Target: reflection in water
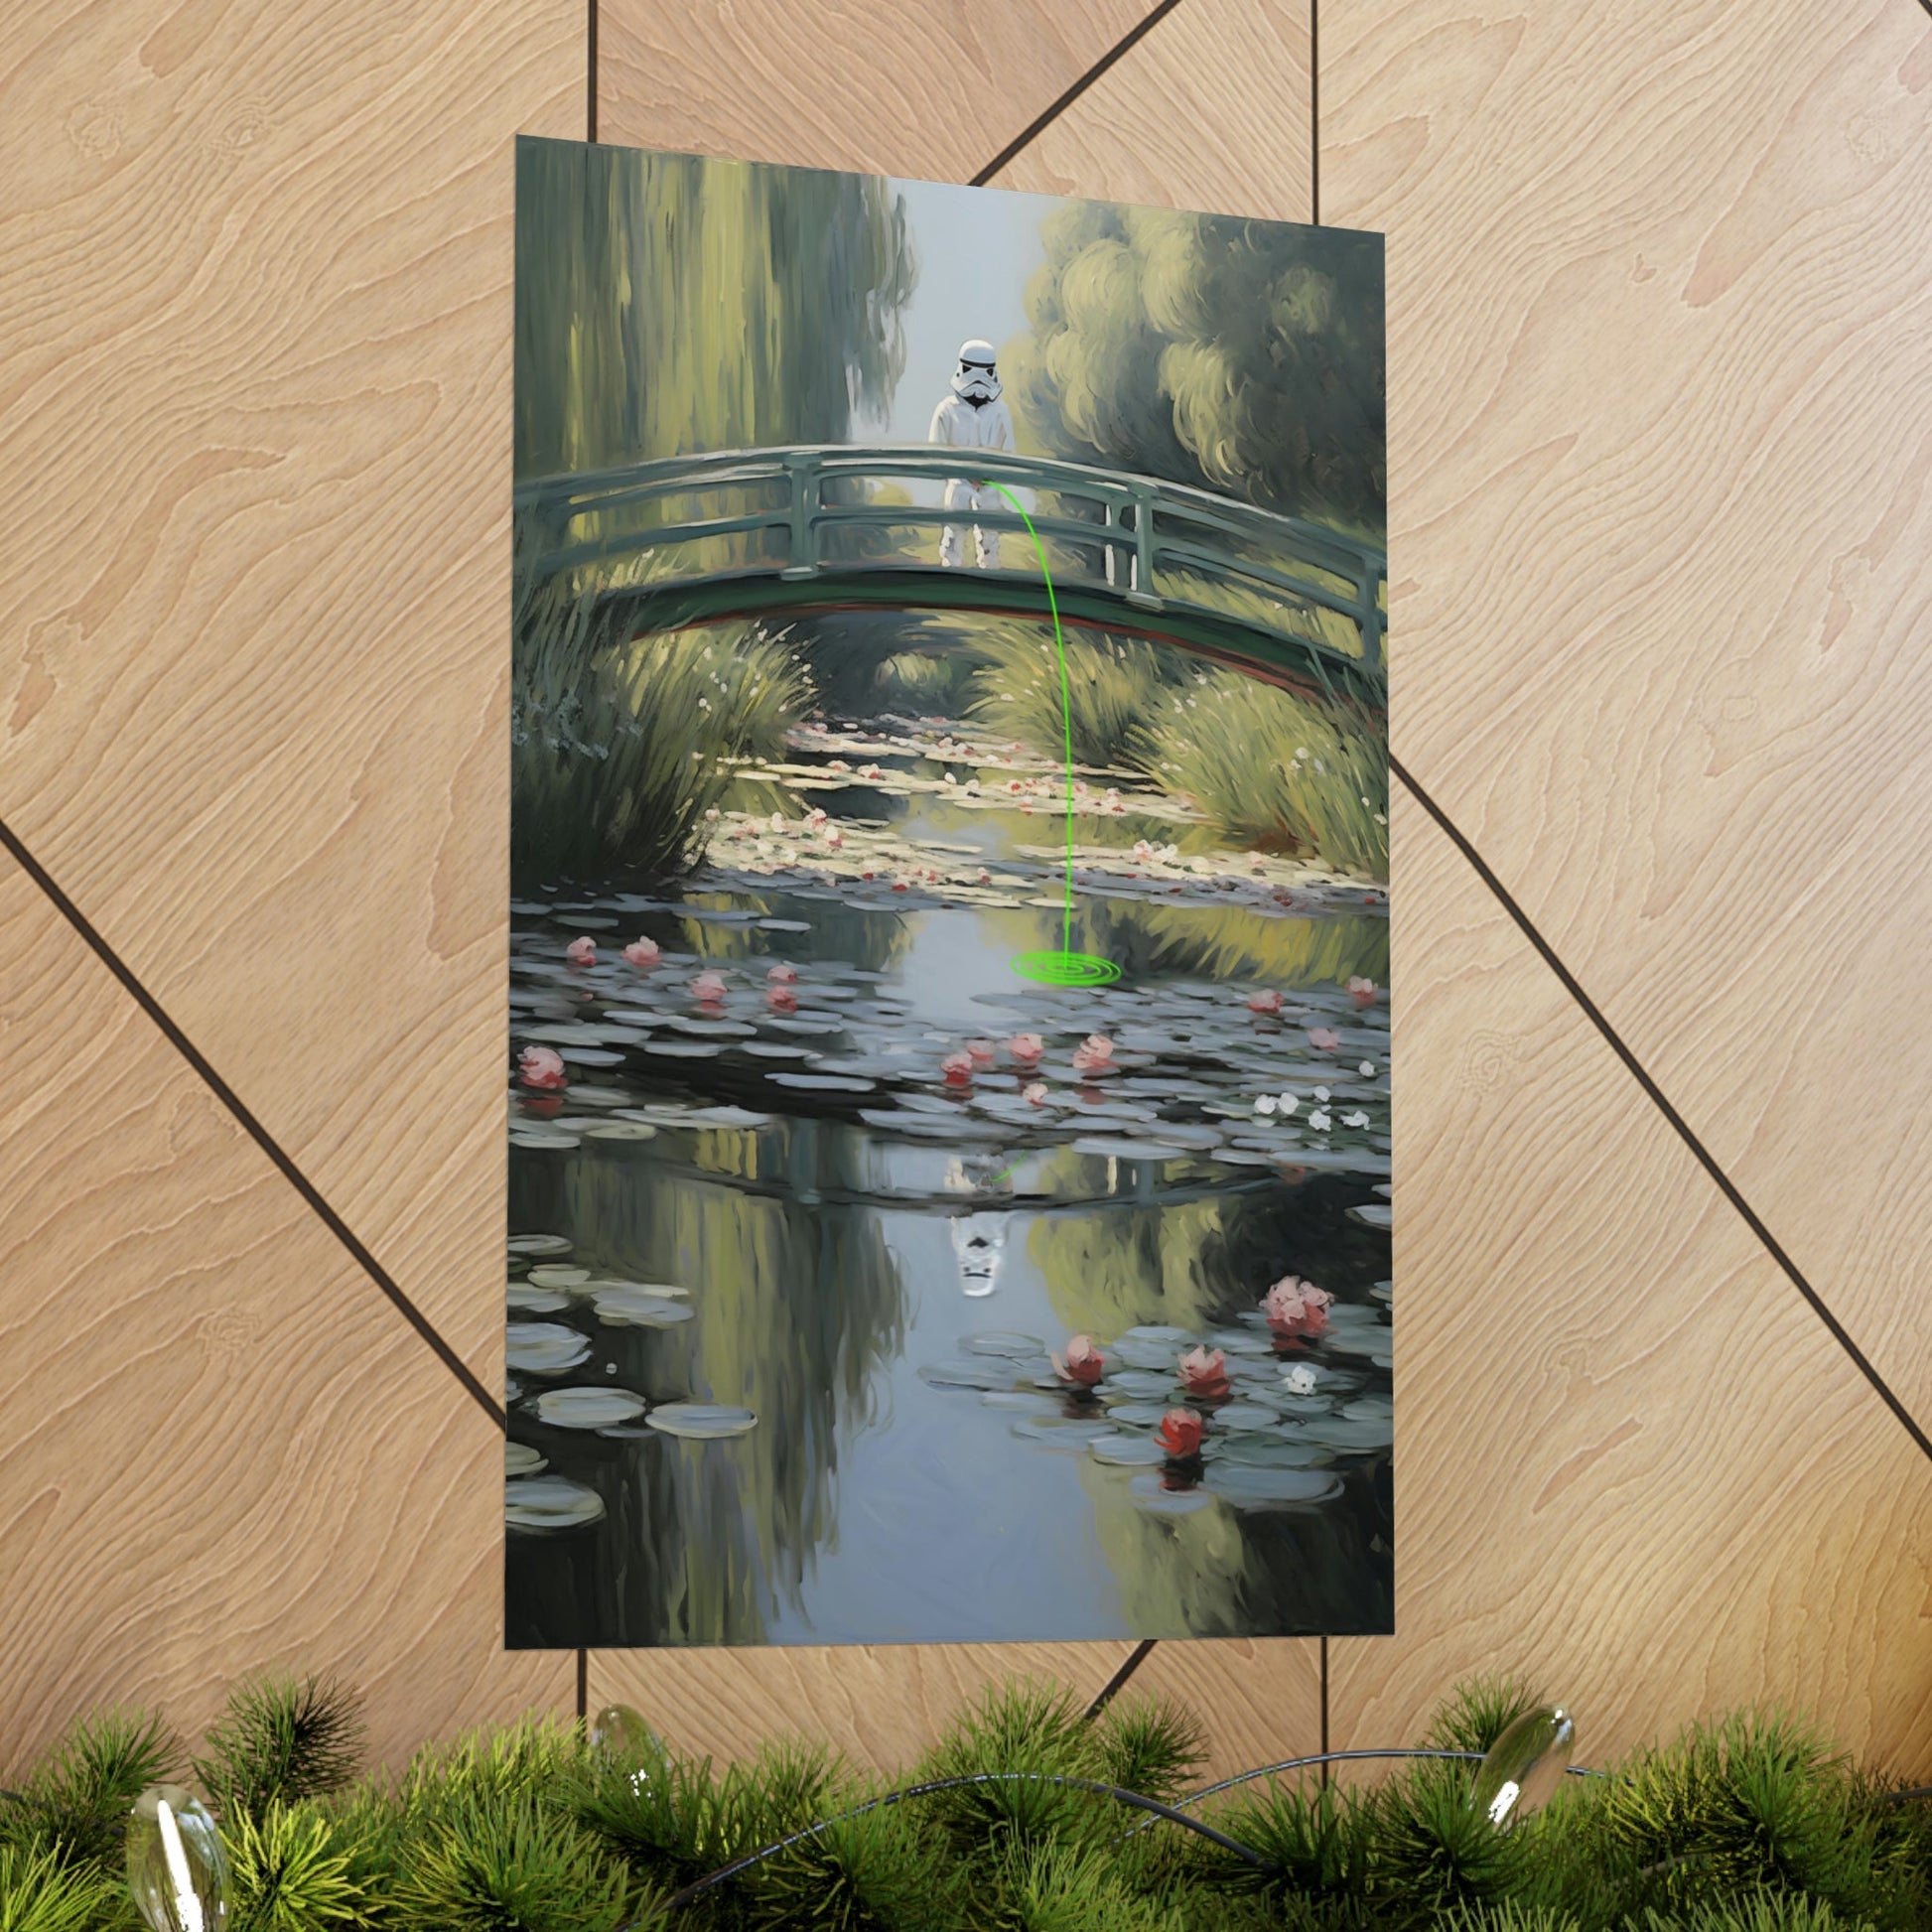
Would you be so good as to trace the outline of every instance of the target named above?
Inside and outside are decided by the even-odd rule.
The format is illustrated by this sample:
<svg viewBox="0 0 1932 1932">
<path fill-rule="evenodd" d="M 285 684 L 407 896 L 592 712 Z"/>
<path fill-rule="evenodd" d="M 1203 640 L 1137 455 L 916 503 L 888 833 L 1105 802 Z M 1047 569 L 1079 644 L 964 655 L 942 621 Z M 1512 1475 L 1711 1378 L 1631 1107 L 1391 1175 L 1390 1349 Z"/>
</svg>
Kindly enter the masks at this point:
<svg viewBox="0 0 1932 1932">
<path fill-rule="evenodd" d="M 512 908 L 512 1048 L 555 1055 L 562 1082 L 512 1092 L 509 1637 L 517 1647 L 1378 1631 L 1391 1626 L 1386 897 L 1215 847 L 1128 788 L 1105 835 L 1084 832 L 1073 942 L 1123 964 L 1118 986 L 1076 995 L 1018 981 L 1010 955 L 1059 939 L 1054 819 L 963 792 L 950 727 L 934 752 L 823 744 L 777 774 L 752 771 L 703 871 L 681 889 L 554 894 Z M 1258 1310 L 1271 1284 L 1293 1274 L 1335 1298 L 1319 1331 L 1277 1338 Z M 1079 1334 L 1101 1358 L 1092 1386 L 1055 1371 Z"/>
</svg>

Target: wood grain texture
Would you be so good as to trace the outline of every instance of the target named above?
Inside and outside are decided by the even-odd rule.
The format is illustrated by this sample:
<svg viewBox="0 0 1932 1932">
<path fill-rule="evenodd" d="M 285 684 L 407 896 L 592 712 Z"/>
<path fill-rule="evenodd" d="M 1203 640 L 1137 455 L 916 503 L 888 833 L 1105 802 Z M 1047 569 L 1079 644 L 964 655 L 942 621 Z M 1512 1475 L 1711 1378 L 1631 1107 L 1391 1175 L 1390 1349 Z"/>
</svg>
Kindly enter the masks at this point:
<svg viewBox="0 0 1932 1932">
<path fill-rule="evenodd" d="M 1099 1643 L 782 1647 L 748 1650 L 594 1651 L 590 1657 L 590 1709 L 618 1701 L 637 1708 L 670 1745 L 726 1761 L 751 1755 L 763 1743 L 784 1737 L 825 1741 L 855 1765 L 893 1773 L 913 1763 L 958 1712 L 977 1703 L 987 1690 L 1021 1678 L 1065 1693 L 1084 1707 L 1131 1650 L 1129 1644 Z"/>
<path fill-rule="evenodd" d="M 0 1059 L 16 1072 L 0 1102 L 0 1765 L 16 1766 L 83 1712 L 126 1702 L 157 1708 L 192 1741 L 239 1676 L 265 1668 L 333 1671 L 365 1694 L 374 1757 L 397 1762 L 419 1741 L 533 1710 L 568 1712 L 574 1687 L 568 1655 L 501 1652 L 501 1439 L 340 1249 L 13 862 L 0 857 Z"/>
<path fill-rule="evenodd" d="M 1487 0 L 1330 0 L 1322 7 L 1322 185 L 1328 217 L 1389 233 L 1393 730 L 1399 753 L 1482 851 L 1922 1424 L 1932 1427 L 1931 1034 L 1922 1017 L 1932 996 L 1932 789 L 1923 782 L 1932 704 L 1932 19 L 1902 0 L 1724 0 L 1555 8 Z M 1431 1070 L 1408 1063 L 1401 1084 L 1414 1101 Z"/>
<path fill-rule="evenodd" d="M 871 1646 L 844 1648 L 787 1647 L 745 1651 L 593 1651 L 589 1679 L 591 1708 L 619 1701 L 639 1709 L 668 1743 L 725 1760 L 748 1756 L 772 1739 L 801 1736 L 826 1740 L 858 1766 L 894 1773 L 912 1765 L 956 1717 L 990 1690 L 1021 1679 L 1063 1691 L 1084 1709 L 1132 1652 L 1129 1644 L 1098 1643 Z M 1318 1646 L 1303 1640 L 1205 1641 L 1161 1643 L 1134 1673 L 1121 1699 L 1169 1698 L 1202 1720 L 1208 1777 L 1319 1747 Z"/>
<path fill-rule="evenodd" d="M 1932 1471 L 1447 840 L 1398 793 L 1397 973 L 1398 1290 L 1396 1636 L 1331 1642 L 1330 1734 L 1336 1749 L 1414 1742 L 1447 1690 L 1475 1672 L 1516 1672 L 1577 1713 L 1582 1759 L 1598 1762 L 1699 1718 L 1766 1700 L 1815 1714 L 1842 1744 L 1912 1774 L 1932 1771 Z"/>
<path fill-rule="evenodd" d="M 599 39 L 599 139 L 604 142 L 942 181 L 971 178 L 1142 20 L 1154 0 L 850 0 L 837 7 L 795 5 L 789 0 L 601 0 Z"/>
<path fill-rule="evenodd" d="M 1 57 L 0 385 L 8 461 L 0 478 L 0 811 L 470 1361 L 486 1363 L 499 1347 L 511 242 L 512 133 L 583 129 L 584 10 L 570 0 L 207 6 L 141 1 L 22 16 Z"/>
<path fill-rule="evenodd" d="M 994 186 L 1307 222 L 1311 209 L 1312 130 L 1308 0 L 1185 0 L 996 177 Z"/>
</svg>

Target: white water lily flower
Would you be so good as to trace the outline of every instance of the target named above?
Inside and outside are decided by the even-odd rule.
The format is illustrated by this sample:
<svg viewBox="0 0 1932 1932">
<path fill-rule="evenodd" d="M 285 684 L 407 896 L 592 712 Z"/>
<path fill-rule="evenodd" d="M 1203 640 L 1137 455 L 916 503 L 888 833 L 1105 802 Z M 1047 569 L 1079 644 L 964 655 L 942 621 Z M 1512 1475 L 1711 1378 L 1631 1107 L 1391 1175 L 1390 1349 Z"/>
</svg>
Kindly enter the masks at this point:
<svg viewBox="0 0 1932 1932">
<path fill-rule="evenodd" d="M 1330 1097 L 1329 1089 L 1325 1086 L 1316 1086 L 1313 1090 L 1313 1100 L 1322 1103 L 1326 1103 Z"/>
<path fill-rule="evenodd" d="M 1364 1060 L 1360 1063 L 1358 1071 L 1362 1077 L 1374 1077 L 1376 1070 L 1376 1065 L 1371 1061 Z"/>
<path fill-rule="evenodd" d="M 1283 1378 L 1288 1394 L 1300 1397 L 1311 1395 L 1316 1389 L 1316 1377 L 1313 1369 L 1306 1364 L 1297 1364 L 1283 1369 Z"/>
<path fill-rule="evenodd" d="M 1331 1125 L 1330 1116 L 1325 1112 L 1318 1109 L 1311 1112 L 1309 1119 L 1310 1126 L 1317 1131 L 1324 1132 L 1328 1131 Z"/>
<path fill-rule="evenodd" d="M 1254 1105 L 1256 1112 L 1265 1115 L 1272 1115 L 1276 1110 L 1277 1103 L 1274 1097 L 1269 1095 L 1263 1095 L 1256 1098 Z"/>
<path fill-rule="evenodd" d="M 1369 1123 L 1369 1117 L 1365 1111 L 1357 1110 L 1342 1117 L 1342 1124 L 1346 1127 L 1359 1129 L 1367 1127 Z"/>
<path fill-rule="evenodd" d="M 1281 1111 L 1284 1116 L 1293 1114 L 1299 1107 L 1299 1097 L 1291 1091 L 1285 1091 L 1280 1094 L 1278 1102 Z"/>
</svg>

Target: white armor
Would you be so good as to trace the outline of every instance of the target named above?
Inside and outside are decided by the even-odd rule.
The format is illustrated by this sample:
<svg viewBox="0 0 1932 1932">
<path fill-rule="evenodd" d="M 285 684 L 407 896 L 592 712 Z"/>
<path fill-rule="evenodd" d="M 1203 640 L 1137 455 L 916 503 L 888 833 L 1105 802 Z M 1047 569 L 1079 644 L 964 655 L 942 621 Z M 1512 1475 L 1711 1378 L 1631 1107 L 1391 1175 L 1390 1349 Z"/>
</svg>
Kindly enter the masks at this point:
<svg viewBox="0 0 1932 1932">
<path fill-rule="evenodd" d="M 941 400 L 932 417 L 929 442 L 957 447 L 1014 451 L 1015 445 L 1011 415 L 1002 398 L 994 347 L 982 339 L 963 343 L 949 395 Z M 946 508 L 997 509 L 1007 507 L 1005 498 L 982 479 L 953 479 L 947 484 L 943 503 Z M 981 568 L 999 567 L 999 533 L 975 524 L 976 561 Z M 941 535 L 940 558 L 942 565 L 957 566 L 963 562 L 963 525 L 946 525 Z"/>
</svg>

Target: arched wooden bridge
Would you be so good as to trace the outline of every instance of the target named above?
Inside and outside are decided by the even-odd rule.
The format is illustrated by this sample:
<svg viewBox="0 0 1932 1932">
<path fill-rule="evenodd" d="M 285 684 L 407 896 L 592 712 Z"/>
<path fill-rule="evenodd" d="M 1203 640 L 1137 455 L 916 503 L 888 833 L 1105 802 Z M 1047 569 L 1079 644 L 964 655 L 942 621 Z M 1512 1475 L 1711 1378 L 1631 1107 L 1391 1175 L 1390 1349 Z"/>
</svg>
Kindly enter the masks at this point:
<svg viewBox="0 0 1932 1932">
<path fill-rule="evenodd" d="M 1033 526 L 1049 546 L 1054 600 L 1063 622 L 1167 641 L 1271 680 L 1316 687 L 1381 712 L 1385 708 L 1385 553 L 1311 522 L 1276 514 L 1203 490 L 1066 462 L 990 452 L 962 453 L 936 448 L 840 445 L 713 453 L 531 481 L 515 490 L 519 605 L 545 587 L 589 602 L 596 635 L 608 638 L 730 619 L 848 610 L 902 609 L 1048 620 L 1048 590 L 1024 518 L 1010 506 L 977 510 L 879 500 L 875 484 L 939 483 L 963 474 L 1036 495 Z M 1001 532 L 1000 568 L 939 564 L 936 532 L 948 524 Z M 709 515 L 689 515 L 679 499 L 724 498 Z"/>
</svg>

